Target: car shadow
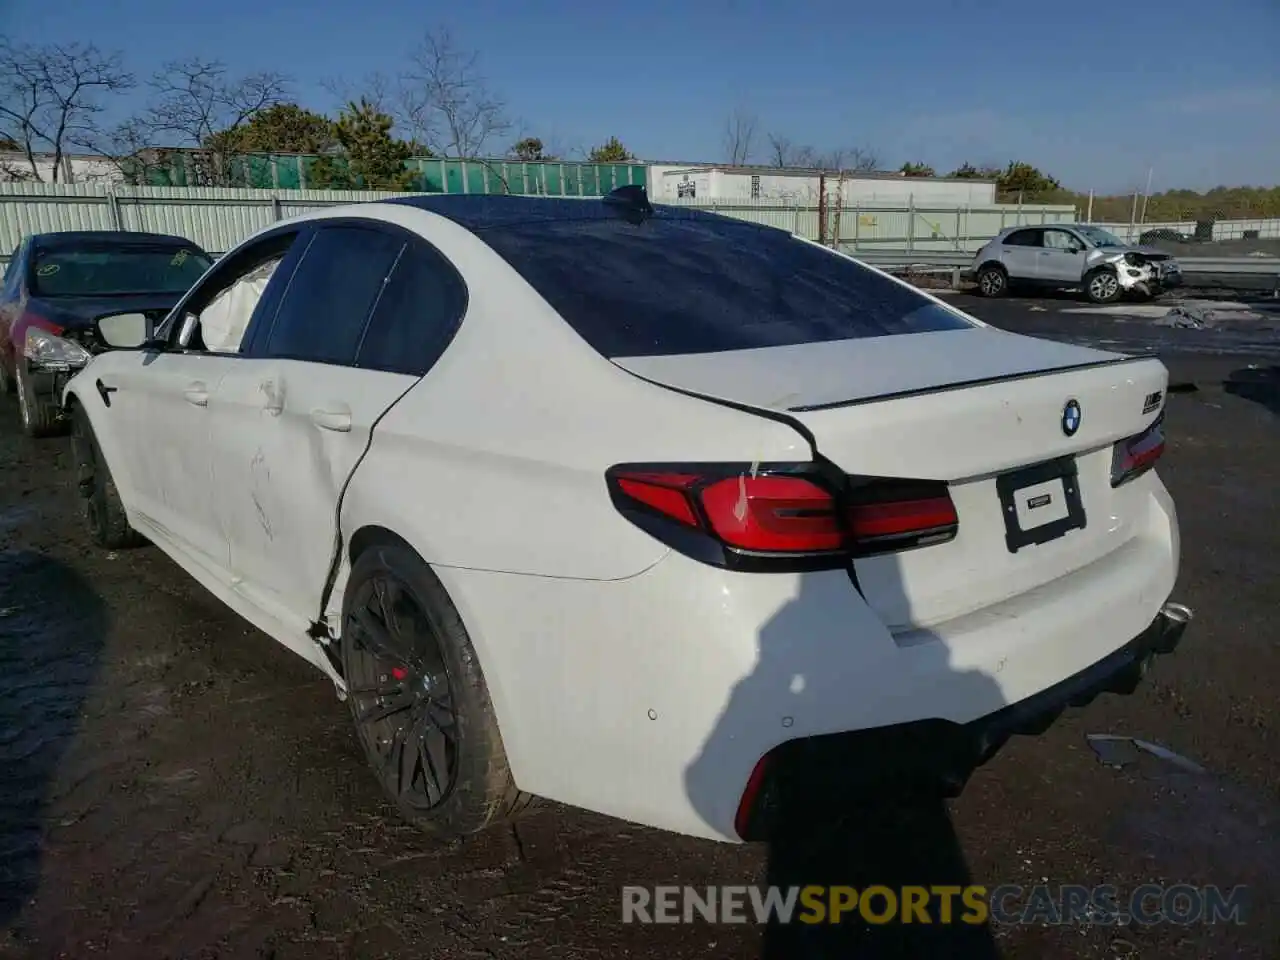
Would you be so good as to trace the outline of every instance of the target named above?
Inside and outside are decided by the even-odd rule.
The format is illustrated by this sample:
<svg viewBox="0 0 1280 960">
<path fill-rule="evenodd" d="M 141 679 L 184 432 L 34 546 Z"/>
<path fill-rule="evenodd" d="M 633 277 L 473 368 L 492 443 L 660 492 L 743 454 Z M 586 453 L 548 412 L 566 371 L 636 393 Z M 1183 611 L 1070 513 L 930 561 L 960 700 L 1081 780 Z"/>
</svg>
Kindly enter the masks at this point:
<svg viewBox="0 0 1280 960">
<path fill-rule="evenodd" d="M 1280 365 L 1266 367 L 1246 367 L 1234 371 L 1223 381 L 1223 388 L 1226 393 L 1256 402 L 1273 413 L 1280 414 Z"/>
<path fill-rule="evenodd" d="M 58 560 L 25 550 L 0 550 L 0 919 L 0 930 L 10 924 L 36 891 L 39 880 L 47 813 L 61 760 L 78 728 L 83 705 L 98 672 L 110 618 L 103 600 L 81 575 Z"/>
<path fill-rule="evenodd" d="M 801 574 L 797 594 L 779 608 L 760 632 L 755 667 L 735 685 L 716 724 L 684 777 L 693 808 L 711 822 L 725 822 L 723 783 L 757 752 L 764 724 L 777 723 L 775 742 L 790 741 L 776 753 L 767 792 L 771 823 L 764 884 L 784 888 L 882 886 L 900 894 L 903 886 L 964 888 L 974 882 L 941 792 L 897 770 L 915 752 L 911 735 L 896 743 L 807 736 L 818 715 L 832 704 L 847 703 L 872 726 L 874 716 L 898 711 L 899 719 L 928 716 L 948 703 L 984 704 L 983 713 L 1005 705 L 998 684 L 980 672 L 950 668 L 948 648 L 935 638 L 913 634 L 910 646 L 899 646 L 856 594 L 844 571 Z M 989 923 L 959 922 L 964 910 L 957 888 L 949 922 L 943 922 L 942 899 L 930 896 L 927 907 L 930 922 L 901 922 L 902 913 L 883 923 L 884 899 L 875 900 L 870 923 L 855 908 L 836 922 L 770 922 L 763 927 L 762 956 L 766 960 L 807 960 L 811 958 L 951 957 L 994 958 L 1000 956 Z M 843 658 L 839 644 L 878 646 L 887 670 L 942 671 L 934 686 L 921 685 L 919 698 L 907 705 L 881 693 L 875 657 Z M 862 588 L 881 603 L 908 610 L 897 559 L 883 557 L 857 563 Z M 862 675 L 840 661 L 869 665 Z"/>
</svg>

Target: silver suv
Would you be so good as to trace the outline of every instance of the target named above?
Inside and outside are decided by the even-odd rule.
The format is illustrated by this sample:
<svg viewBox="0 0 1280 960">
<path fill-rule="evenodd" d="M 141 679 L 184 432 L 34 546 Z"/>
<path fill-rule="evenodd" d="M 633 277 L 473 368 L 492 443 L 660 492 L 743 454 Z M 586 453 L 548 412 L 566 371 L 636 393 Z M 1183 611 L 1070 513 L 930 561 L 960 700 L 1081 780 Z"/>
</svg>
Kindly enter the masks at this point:
<svg viewBox="0 0 1280 960">
<path fill-rule="evenodd" d="M 1181 269 L 1173 255 L 1152 247 L 1128 245 L 1100 227 L 1077 224 L 1014 227 L 1004 230 L 979 251 L 971 268 L 981 294 L 990 297 L 1004 295 L 1012 286 L 1080 287 L 1094 303 L 1111 303 L 1128 292 L 1149 298 L 1182 283 Z"/>
</svg>

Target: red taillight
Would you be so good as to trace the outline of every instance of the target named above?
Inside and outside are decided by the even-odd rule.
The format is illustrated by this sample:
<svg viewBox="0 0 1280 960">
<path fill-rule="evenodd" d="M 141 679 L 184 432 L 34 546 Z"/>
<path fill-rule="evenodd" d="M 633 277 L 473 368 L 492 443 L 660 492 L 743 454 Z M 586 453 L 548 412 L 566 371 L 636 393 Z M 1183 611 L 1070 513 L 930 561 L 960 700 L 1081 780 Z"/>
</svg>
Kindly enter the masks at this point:
<svg viewBox="0 0 1280 960">
<path fill-rule="evenodd" d="M 756 553 L 822 553 L 843 550 L 846 538 L 838 518 L 833 495 L 809 479 L 787 476 L 760 476 L 747 473 L 714 481 L 700 489 L 699 494 L 712 531 L 728 546 Z"/>
<path fill-rule="evenodd" d="M 699 526 L 686 493 L 687 489 L 698 479 L 697 475 L 652 473 L 637 472 L 618 476 L 616 482 L 619 490 L 635 501 L 650 507 L 667 516 L 691 526 Z"/>
<path fill-rule="evenodd" d="M 848 479 L 848 489 L 834 494 L 835 486 L 808 468 L 726 464 L 692 467 L 618 466 L 609 471 L 608 478 L 615 505 L 636 524 L 685 553 L 718 565 L 749 566 L 765 561 L 797 561 L 812 566 L 840 567 L 854 556 L 904 549 L 953 538 L 959 521 L 945 484 L 937 482 L 878 480 L 867 482 Z"/>
<path fill-rule="evenodd" d="M 949 495 L 894 502 L 856 505 L 849 511 L 850 525 L 855 539 L 866 542 L 936 531 L 942 534 L 950 528 L 952 534 L 959 520 Z"/>
<path fill-rule="evenodd" d="M 747 841 L 751 835 L 751 824 L 769 768 L 770 755 L 766 754 L 758 760 L 748 779 L 735 815 L 734 826 L 739 837 Z"/>
<path fill-rule="evenodd" d="M 1142 433 L 1119 442 L 1114 446 L 1111 476 L 1111 487 L 1117 487 L 1139 476 L 1152 468 L 1164 452 L 1166 444 L 1163 429 L 1163 417 L 1159 417 L 1147 430 Z"/>
</svg>

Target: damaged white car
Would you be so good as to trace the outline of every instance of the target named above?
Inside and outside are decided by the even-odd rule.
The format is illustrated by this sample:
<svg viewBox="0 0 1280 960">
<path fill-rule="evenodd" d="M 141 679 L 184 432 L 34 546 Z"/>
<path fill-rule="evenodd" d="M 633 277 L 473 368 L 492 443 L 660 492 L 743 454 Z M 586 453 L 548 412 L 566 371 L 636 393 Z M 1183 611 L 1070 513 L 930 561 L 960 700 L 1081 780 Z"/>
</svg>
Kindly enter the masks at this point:
<svg viewBox="0 0 1280 960">
<path fill-rule="evenodd" d="M 983 297 L 1000 297 L 1015 287 L 1079 288 L 1095 303 L 1111 303 L 1128 294 L 1151 299 L 1168 289 L 1183 284 L 1179 262 L 1169 253 L 1153 247 L 1128 245 L 1103 228 L 1080 224 L 1064 224 L 1051 226 L 1015 227 L 1004 230 L 978 251 L 970 270 Z"/>
<path fill-rule="evenodd" d="M 639 186 L 596 200 L 471 195 L 421 196 L 328 209 L 266 228 L 216 262 L 156 332 L 100 319 L 98 334 L 115 349 L 94 358 L 66 390 L 92 539 L 114 549 L 143 534 L 234 610 L 327 674 L 350 704 L 360 741 L 388 797 L 407 818 L 442 836 L 472 833 L 542 796 L 668 830 L 729 841 L 759 838 L 814 807 L 845 811 L 858 794 L 934 788 L 951 794 L 1014 733 L 1039 733 L 1068 705 L 1133 689 L 1151 658 L 1176 646 L 1191 614 L 1168 600 L 1177 576 L 1180 543 L 1174 505 L 1153 468 L 1162 453 L 1167 370 L 1158 362 L 1000 332 L 881 272 L 785 231 L 693 210 L 651 206 Z"/>
</svg>

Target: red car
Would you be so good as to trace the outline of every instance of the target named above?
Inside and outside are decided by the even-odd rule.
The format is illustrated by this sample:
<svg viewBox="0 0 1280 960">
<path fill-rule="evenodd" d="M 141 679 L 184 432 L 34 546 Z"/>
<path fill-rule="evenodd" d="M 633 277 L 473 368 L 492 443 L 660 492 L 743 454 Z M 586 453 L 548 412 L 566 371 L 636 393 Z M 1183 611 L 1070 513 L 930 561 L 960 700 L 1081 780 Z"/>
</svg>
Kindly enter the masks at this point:
<svg viewBox="0 0 1280 960">
<path fill-rule="evenodd" d="M 175 236 L 138 232 L 85 231 L 38 234 L 23 239 L 8 263 L 0 292 L 0 394 L 17 393 L 24 431 L 33 438 L 61 432 L 64 426 L 59 402 L 62 386 L 104 344 L 96 343 L 94 322 L 101 317 L 129 313 L 142 315 L 151 331 L 211 264 L 209 255 L 189 240 Z"/>
</svg>

